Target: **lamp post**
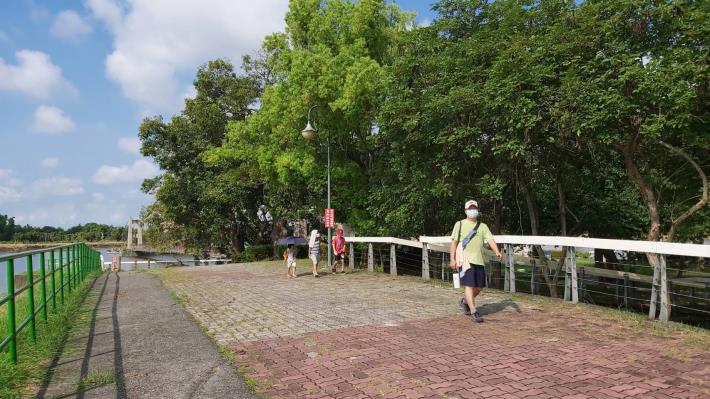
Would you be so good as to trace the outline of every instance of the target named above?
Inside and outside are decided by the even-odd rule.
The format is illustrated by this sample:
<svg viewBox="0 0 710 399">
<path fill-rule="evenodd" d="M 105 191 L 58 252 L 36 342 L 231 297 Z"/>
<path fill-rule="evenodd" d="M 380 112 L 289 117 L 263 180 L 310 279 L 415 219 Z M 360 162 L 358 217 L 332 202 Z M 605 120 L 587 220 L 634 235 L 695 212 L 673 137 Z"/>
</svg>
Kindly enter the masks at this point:
<svg viewBox="0 0 710 399">
<path fill-rule="evenodd" d="M 327 139 L 327 208 L 331 209 L 331 164 L 330 149 L 329 132 L 326 137 Z M 311 116 L 312 111 L 318 106 L 316 104 L 309 109 L 308 114 L 307 125 L 301 132 L 303 137 L 308 140 L 314 140 L 317 130 L 312 126 L 311 121 L 312 121 Z M 330 268 L 332 265 L 331 254 L 332 228 L 328 227 L 327 259 L 328 263 L 327 267 Z"/>
</svg>

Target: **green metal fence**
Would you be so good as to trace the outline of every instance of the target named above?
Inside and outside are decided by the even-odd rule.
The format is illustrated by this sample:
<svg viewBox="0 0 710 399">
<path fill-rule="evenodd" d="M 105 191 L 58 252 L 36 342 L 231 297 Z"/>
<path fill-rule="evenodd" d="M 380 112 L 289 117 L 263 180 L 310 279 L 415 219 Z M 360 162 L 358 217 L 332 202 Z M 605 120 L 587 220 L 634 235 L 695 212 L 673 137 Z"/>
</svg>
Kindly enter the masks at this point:
<svg viewBox="0 0 710 399">
<path fill-rule="evenodd" d="M 27 327 L 30 339 L 34 342 L 37 338 L 38 328 L 42 326 L 36 320 L 47 321 L 48 312 L 55 312 L 58 306 L 64 305 L 65 297 L 72 293 L 91 272 L 101 269 L 100 254 L 83 243 L 77 243 L 57 247 L 17 253 L 0 257 L 0 270 L 4 262 L 7 279 L 7 294 L 0 299 L 0 311 L 5 307 L 7 320 L 6 331 L 0 332 L 2 339 L 0 343 L 0 353 L 7 349 L 12 363 L 17 363 L 18 353 L 17 337 Z M 16 261 L 24 259 L 26 283 L 21 287 L 15 287 L 15 271 Z M 27 317 L 23 320 L 17 320 L 17 298 L 26 291 Z M 35 275 L 36 270 L 40 275 Z M 40 298 L 35 298 L 36 293 Z"/>
</svg>

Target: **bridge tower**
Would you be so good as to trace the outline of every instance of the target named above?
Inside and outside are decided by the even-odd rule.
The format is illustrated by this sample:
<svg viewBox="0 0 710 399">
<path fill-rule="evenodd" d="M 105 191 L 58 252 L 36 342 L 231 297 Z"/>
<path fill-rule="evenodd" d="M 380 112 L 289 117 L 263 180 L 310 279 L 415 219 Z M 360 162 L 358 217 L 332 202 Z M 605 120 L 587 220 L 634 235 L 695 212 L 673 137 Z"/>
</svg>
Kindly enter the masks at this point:
<svg viewBox="0 0 710 399">
<path fill-rule="evenodd" d="M 134 219 L 131 217 L 128 221 L 128 228 L 127 249 L 139 248 L 143 248 L 143 222 L 139 219 Z M 137 240 L 137 245 L 134 246 L 134 230 Z"/>
</svg>

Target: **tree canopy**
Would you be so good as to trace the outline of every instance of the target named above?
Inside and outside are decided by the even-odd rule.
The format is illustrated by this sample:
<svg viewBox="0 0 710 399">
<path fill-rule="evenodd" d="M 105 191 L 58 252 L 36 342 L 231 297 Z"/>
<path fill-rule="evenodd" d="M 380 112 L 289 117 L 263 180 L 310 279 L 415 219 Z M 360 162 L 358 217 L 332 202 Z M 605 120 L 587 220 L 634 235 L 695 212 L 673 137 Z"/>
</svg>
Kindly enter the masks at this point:
<svg viewBox="0 0 710 399">
<path fill-rule="evenodd" d="M 184 111 L 167 122 L 158 117 L 145 120 L 140 130 L 144 154 L 155 159 L 165 174 L 144 183 L 145 190 L 156 194 L 156 203 L 144 211 L 172 240 L 185 240 L 195 247 L 222 246 L 238 254 L 246 244 L 261 243 L 285 234 L 300 220 L 320 228 L 326 197 L 326 144 L 331 146 L 333 203 L 337 221 L 350 225 L 358 234 L 409 236 L 446 234 L 461 214 L 465 199 L 478 198 L 483 216 L 495 233 L 577 235 L 658 240 L 700 240 L 710 233 L 707 174 L 710 163 L 710 3 L 699 1 L 604 0 L 600 1 L 441 0 L 432 5 L 438 17 L 427 27 L 414 26 L 413 16 L 382 0 L 291 0 L 284 31 L 266 37 L 259 52 L 245 56 L 238 73 L 228 60 L 215 60 L 200 68 L 195 81 L 196 97 L 186 101 Z M 308 111 L 314 105 L 313 122 L 319 134 L 313 142 L 300 136 Z"/>
</svg>

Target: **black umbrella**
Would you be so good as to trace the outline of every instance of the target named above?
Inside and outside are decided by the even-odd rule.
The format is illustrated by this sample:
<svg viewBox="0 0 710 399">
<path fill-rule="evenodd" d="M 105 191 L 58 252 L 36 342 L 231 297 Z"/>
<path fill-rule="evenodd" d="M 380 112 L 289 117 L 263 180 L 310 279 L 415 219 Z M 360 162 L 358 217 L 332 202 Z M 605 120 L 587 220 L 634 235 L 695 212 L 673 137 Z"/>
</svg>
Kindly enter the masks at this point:
<svg viewBox="0 0 710 399">
<path fill-rule="evenodd" d="M 278 240 L 277 239 L 276 245 L 285 246 L 290 245 L 288 244 L 299 245 L 308 245 L 308 240 L 302 237 L 297 237 L 291 236 L 289 237 L 285 237 Z"/>
</svg>

